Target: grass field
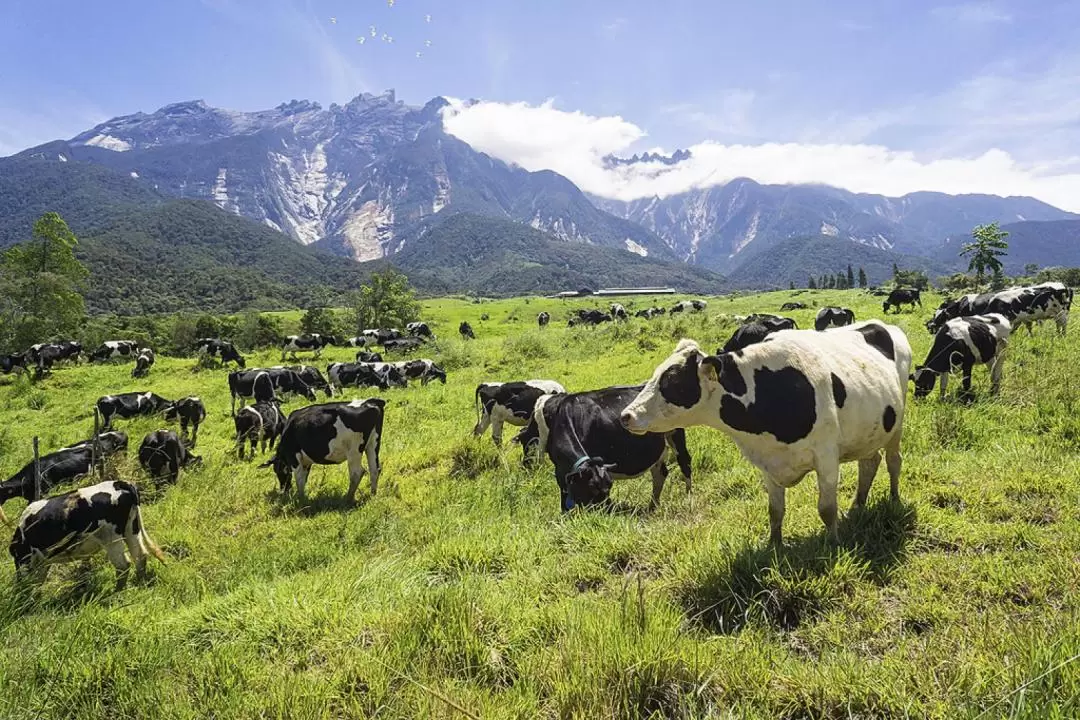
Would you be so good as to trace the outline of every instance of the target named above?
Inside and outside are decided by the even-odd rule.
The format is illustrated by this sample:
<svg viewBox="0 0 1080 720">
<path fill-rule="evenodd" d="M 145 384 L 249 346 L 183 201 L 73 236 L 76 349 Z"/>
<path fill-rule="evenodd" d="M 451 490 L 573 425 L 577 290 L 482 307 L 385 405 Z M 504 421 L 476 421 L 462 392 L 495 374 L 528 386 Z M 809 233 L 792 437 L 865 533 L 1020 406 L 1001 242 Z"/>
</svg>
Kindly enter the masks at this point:
<svg viewBox="0 0 1080 720">
<path fill-rule="evenodd" d="M 551 377 L 573 391 L 643 381 L 683 336 L 712 349 L 735 327 L 722 313 L 775 312 L 791 292 L 711 300 L 702 315 L 571 331 L 564 326 L 569 309 L 598 303 L 519 299 L 479 304 L 449 299 L 425 303 L 424 316 L 442 338 L 429 355 L 449 370 L 448 384 L 389 391 L 380 493 L 345 506 L 345 467 L 315 467 L 305 506 L 279 497 L 272 472 L 234 458 L 225 370 L 194 370 L 192 359 L 160 358 L 145 381 L 132 381 L 129 365 L 66 367 L 36 386 L 24 379 L 0 378 L 0 475 L 6 478 L 30 459 L 32 435 L 39 434 L 43 453 L 91 434 L 93 400 L 109 392 L 148 389 L 170 398 L 198 393 L 210 411 L 197 450 L 206 464 L 157 492 L 141 476 L 133 452 L 157 419 L 117 423 L 131 435 L 131 451 L 112 470 L 143 488 L 145 524 L 170 560 L 151 564 L 151 580 L 115 593 L 113 568 L 100 556 L 89 573 L 75 565 L 57 567 L 30 606 L 13 593 L 10 562 L 0 572 L 0 718 L 498 717 L 1080 718 L 1080 406 L 1080 329 L 1061 340 L 1050 327 L 1013 335 L 1001 395 L 989 398 L 986 368 L 976 368 L 974 404 L 920 400 L 908 410 L 900 504 L 889 503 L 883 466 L 866 509 L 842 520 L 839 548 L 825 542 L 812 477 L 789 492 L 783 551 L 768 550 L 766 497 L 752 468 L 721 433 L 700 427 L 687 433 L 695 477 L 688 496 L 674 467 L 659 509 L 650 513 L 648 478 L 616 482 L 617 512 L 560 512 L 551 465 L 524 471 L 517 446 L 498 453 L 489 439 L 472 440 L 474 388 L 479 381 Z M 803 302 L 848 305 L 860 319 L 880 316 L 879 300 L 856 290 L 800 293 Z M 921 363 L 931 341 L 922 323 L 938 299 L 927 296 L 922 311 L 897 315 Z M 844 465 L 840 504 L 851 504 L 856 467 Z M 461 318 L 471 321 L 479 339 L 463 344 L 455 331 Z M 534 317 L 543 308 L 553 312 L 552 326 L 539 332 Z M 330 348 L 321 361 L 351 359 L 352 350 Z M 275 364 L 281 357 L 265 351 L 248 364 Z M 810 328 L 813 310 L 789 313 Z M 11 501 L 6 514 L 16 517 L 23 501 Z"/>
</svg>

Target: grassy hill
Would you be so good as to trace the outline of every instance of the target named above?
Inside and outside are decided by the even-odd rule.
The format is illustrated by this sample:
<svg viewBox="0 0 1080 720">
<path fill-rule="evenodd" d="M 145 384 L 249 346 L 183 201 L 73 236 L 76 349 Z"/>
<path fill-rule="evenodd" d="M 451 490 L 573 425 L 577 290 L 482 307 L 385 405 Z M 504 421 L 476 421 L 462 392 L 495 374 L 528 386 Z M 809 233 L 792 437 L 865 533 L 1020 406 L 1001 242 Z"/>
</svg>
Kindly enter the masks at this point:
<svg viewBox="0 0 1080 720">
<path fill-rule="evenodd" d="M 564 327 L 570 310 L 591 303 L 515 298 L 477 305 L 450 299 L 426 302 L 423 314 L 443 339 L 426 354 L 445 365 L 450 382 L 383 393 L 388 401 L 380 491 L 351 508 L 341 502 L 348 480 L 343 466 L 316 467 L 308 483 L 308 503 L 280 499 L 272 472 L 234 458 L 224 370 L 193 371 L 191 359 L 160 358 L 147 379 L 133 382 L 125 365 L 67 367 L 39 384 L 0 376 L 0 476 L 7 477 L 28 460 L 35 433 L 46 452 L 90 434 L 92 401 L 101 394 L 145 388 L 169 397 L 199 393 L 210 411 L 197 450 L 205 465 L 183 474 L 178 485 L 154 492 L 136 466 L 134 449 L 159 420 L 121 421 L 133 449 L 110 470 L 143 488 L 145 526 L 170 559 L 152 566 L 151 582 L 113 593 L 113 571 L 99 555 L 87 572 L 73 565 L 55 568 L 36 603 L 22 603 L 13 592 L 11 564 L 0 571 L 0 718 L 119 717 L 414 717 L 1065 718 L 1080 715 L 1080 479 L 1080 387 L 1073 379 L 1080 328 L 1059 339 L 1048 329 L 1016 335 L 1010 346 L 1001 395 L 990 399 L 985 368 L 977 368 L 975 405 L 921 401 L 908 406 L 900 505 L 890 503 L 882 467 L 866 510 L 842 520 L 840 547 L 824 543 L 812 477 L 788 493 L 785 549 L 768 551 L 766 499 L 755 472 L 726 437 L 703 427 L 688 431 L 695 489 L 688 495 L 674 467 L 658 511 L 648 512 L 649 480 L 616 480 L 617 512 L 560 512 L 550 463 L 526 472 L 515 447 L 498 453 L 489 438 L 471 439 L 477 382 L 548 376 L 576 390 L 643 381 L 683 336 L 711 348 L 725 341 L 733 326 L 722 314 L 777 310 L 789 292 L 738 298 L 712 298 L 705 314 L 592 329 Z M 851 306 L 860 318 L 875 317 L 879 299 L 853 291 L 800 292 L 798 301 Z M 907 331 L 919 361 L 929 349 L 924 313 L 889 316 Z M 844 465 L 840 501 L 845 509 L 854 495 L 855 466 Z M 463 318 L 473 323 L 479 339 L 463 344 L 454 331 Z M 539 310 L 551 311 L 553 324 L 541 333 L 534 326 Z M 352 357 L 348 349 L 328 349 L 322 363 Z M 248 364 L 275 364 L 280 356 L 267 350 Z M 806 327 L 814 308 L 791 314 Z M 655 304 L 658 298 L 637 298 L 629 306 Z M 5 509 L 13 517 L 23 504 L 12 500 Z"/>
</svg>

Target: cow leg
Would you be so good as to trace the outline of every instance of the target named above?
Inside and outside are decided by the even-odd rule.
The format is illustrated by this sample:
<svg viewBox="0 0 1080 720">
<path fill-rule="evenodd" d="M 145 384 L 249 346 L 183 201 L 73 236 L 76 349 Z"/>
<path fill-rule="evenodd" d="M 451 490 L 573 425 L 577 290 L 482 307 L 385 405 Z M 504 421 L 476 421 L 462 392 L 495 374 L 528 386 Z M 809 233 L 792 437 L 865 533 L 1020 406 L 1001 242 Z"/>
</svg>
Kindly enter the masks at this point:
<svg viewBox="0 0 1080 720">
<path fill-rule="evenodd" d="M 473 437 L 480 437 L 486 430 L 492 421 L 490 413 L 486 410 L 484 410 L 482 415 L 473 430 Z"/>
<path fill-rule="evenodd" d="M 938 374 L 939 379 L 940 383 L 940 399 L 944 402 L 946 395 L 946 390 L 949 376 L 949 372 L 943 372 Z"/>
<path fill-rule="evenodd" d="M 826 527 L 829 536 L 834 542 L 838 540 L 837 525 L 838 510 L 837 499 L 837 492 L 840 476 L 839 458 L 835 457 L 819 458 L 816 472 L 819 492 L 818 505 L 819 516 Z"/>
<path fill-rule="evenodd" d="M 658 507 L 668 472 L 665 460 L 666 451 L 659 461 L 650 468 L 652 477 L 653 487 L 652 498 L 650 504 L 650 509 L 655 509 Z"/>
<path fill-rule="evenodd" d="M 300 463 L 294 472 L 294 477 L 297 489 L 298 497 L 302 499 L 305 497 L 305 488 L 307 479 L 311 466 L 311 464 L 302 459 Z"/>
<path fill-rule="evenodd" d="M 128 579 L 130 564 L 125 553 L 125 545 L 120 542 L 113 542 L 106 547 L 106 553 L 109 560 L 117 570 L 116 591 L 123 590 L 127 583 Z M 142 563 L 145 567 L 145 556 Z"/>
<path fill-rule="evenodd" d="M 492 438 L 496 446 L 501 446 L 502 440 L 502 431 L 504 420 L 500 417 L 496 417 L 491 420 Z"/>
<path fill-rule="evenodd" d="M 962 368 L 962 387 L 961 398 L 966 401 L 971 399 L 972 395 L 971 390 L 971 383 L 972 365 L 965 364 Z"/>
<path fill-rule="evenodd" d="M 782 528 L 785 512 L 786 488 L 764 473 L 761 479 L 768 494 L 769 504 L 770 537 L 769 544 L 779 548 L 783 545 Z"/>
<path fill-rule="evenodd" d="M 199 421 L 194 421 L 192 429 L 191 443 L 190 447 L 193 448 L 196 446 L 199 427 L 200 424 Z"/>
<path fill-rule="evenodd" d="M 1003 359 L 1002 355 L 999 351 L 990 364 L 991 390 L 991 394 L 997 394 L 999 390 L 1001 378 L 1003 371 Z"/>
<path fill-rule="evenodd" d="M 852 509 L 864 506 L 866 504 L 873 480 L 880 465 L 881 455 L 880 451 L 875 451 L 873 455 L 859 460 L 858 467 L 858 478 L 857 491 L 852 505 Z"/>
<path fill-rule="evenodd" d="M 365 449 L 368 465 L 368 470 L 370 477 L 370 489 L 373 497 L 376 493 L 381 469 L 379 461 L 379 438 L 377 434 L 373 434 L 369 439 Z"/>
<path fill-rule="evenodd" d="M 147 554 L 139 536 L 139 532 L 131 532 L 125 535 L 124 542 L 131 557 L 135 564 L 137 580 L 141 580 L 146 578 L 147 559 Z M 120 543 L 115 543 L 115 546 L 119 547 Z"/>
<path fill-rule="evenodd" d="M 355 498 L 356 492 L 364 474 L 364 470 L 361 456 L 350 457 L 347 464 L 349 473 L 349 487 L 345 498 L 351 503 L 355 503 Z"/>
<path fill-rule="evenodd" d="M 1068 315 L 1068 311 L 1063 311 L 1056 316 L 1055 319 L 1059 335 L 1064 336 L 1067 330 Z"/>
<path fill-rule="evenodd" d="M 238 432 L 236 436 L 236 450 L 239 460 L 243 461 L 245 458 L 245 454 L 244 449 L 247 438 L 243 432 Z M 254 457 L 254 452 L 251 456 Z"/>
<path fill-rule="evenodd" d="M 900 501 L 899 486 L 899 479 L 902 466 L 902 454 L 900 450 L 902 433 L 898 431 L 890 441 L 885 450 L 886 463 L 890 478 L 890 497 L 892 501 Z"/>
</svg>

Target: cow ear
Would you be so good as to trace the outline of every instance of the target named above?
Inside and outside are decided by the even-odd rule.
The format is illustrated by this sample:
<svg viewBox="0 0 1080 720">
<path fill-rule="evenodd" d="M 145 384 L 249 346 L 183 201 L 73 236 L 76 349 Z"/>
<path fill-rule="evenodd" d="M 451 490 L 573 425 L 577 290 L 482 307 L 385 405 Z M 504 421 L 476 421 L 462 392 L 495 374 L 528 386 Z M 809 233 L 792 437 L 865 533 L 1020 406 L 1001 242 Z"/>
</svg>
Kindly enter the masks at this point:
<svg viewBox="0 0 1080 720">
<path fill-rule="evenodd" d="M 701 371 L 704 375 L 706 379 L 712 382 L 719 383 L 722 370 L 722 363 L 718 356 L 713 355 L 705 356 L 701 361 Z"/>
</svg>

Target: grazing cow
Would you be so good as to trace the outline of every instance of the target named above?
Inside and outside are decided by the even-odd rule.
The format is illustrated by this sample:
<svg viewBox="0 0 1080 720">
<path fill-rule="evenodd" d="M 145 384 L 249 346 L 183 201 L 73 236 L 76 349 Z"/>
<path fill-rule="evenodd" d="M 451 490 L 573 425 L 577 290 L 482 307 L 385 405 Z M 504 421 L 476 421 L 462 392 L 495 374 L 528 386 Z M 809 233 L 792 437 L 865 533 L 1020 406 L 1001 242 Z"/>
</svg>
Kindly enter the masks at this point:
<svg viewBox="0 0 1080 720">
<path fill-rule="evenodd" d="M 895 288 L 889 294 L 883 304 L 883 313 L 888 313 L 890 307 L 894 307 L 896 312 L 899 313 L 902 305 L 910 305 L 913 311 L 917 303 L 921 308 L 921 295 L 920 290 L 911 288 Z"/>
<path fill-rule="evenodd" d="M 531 380 L 525 381 L 480 383 L 475 390 L 475 402 L 477 413 L 477 422 L 473 430 L 474 437 L 480 437 L 490 425 L 492 429 L 492 438 L 497 447 L 502 441 L 502 429 L 504 422 L 519 427 L 525 427 L 531 419 L 537 399 L 543 395 L 561 394 L 566 392 L 564 387 L 556 381 L 548 380 Z"/>
<path fill-rule="evenodd" d="M 294 365 L 285 367 L 279 366 L 274 366 L 268 369 L 275 379 L 275 387 L 279 387 L 283 392 L 295 392 L 284 387 L 284 376 L 281 371 L 285 370 L 294 372 L 309 389 L 323 391 L 328 398 L 333 396 L 333 389 L 316 367 L 304 365 Z"/>
<path fill-rule="evenodd" d="M 470 324 L 466 321 L 462 321 L 462 322 L 459 326 L 459 333 L 463 339 L 475 339 L 475 335 L 473 330 Z"/>
<path fill-rule="evenodd" d="M 28 362 L 37 366 L 37 373 L 39 377 L 45 373 L 51 371 L 53 364 L 72 359 L 77 362 L 82 351 L 82 344 L 74 341 L 59 341 L 55 343 L 38 344 L 31 347 L 24 355 Z"/>
<path fill-rule="evenodd" d="M 147 377 L 150 368 L 155 362 L 155 355 L 151 348 L 141 348 L 138 353 L 135 366 L 132 370 L 131 376 L 135 378 Z"/>
<path fill-rule="evenodd" d="M 955 368 L 960 368 L 963 374 L 962 387 L 962 398 L 969 398 L 971 394 L 971 371 L 975 364 L 990 364 L 991 394 L 996 394 L 999 389 L 1003 366 L 1003 356 L 1012 328 L 1008 319 L 1000 314 L 951 319 L 938 331 L 924 364 L 916 366 L 914 373 L 909 377 L 915 386 L 914 395 L 918 398 L 927 396 L 933 389 L 936 382 L 940 376 L 940 396 L 944 400 L 949 373 Z"/>
<path fill-rule="evenodd" d="M 636 312 L 634 317 L 641 317 L 647 319 L 652 319 L 659 316 L 665 315 L 667 311 L 665 308 L 653 306 Z"/>
<path fill-rule="evenodd" d="M 815 319 L 815 330 L 822 331 L 830 327 L 841 327 L 853 324 L 855 320 L 855 316 L 853 311 L 846 308 L 831 306 L 820 308 Z"/>
<path fill-rule="evenodd" d="M 764 325 L 773 332 L 785 329 L 798 329 L 797 322 L 793 319 L 771 314 L 759 313 L 755 313 L 748 316 L 742 320 L 742 324 L 759 323 Z"/>
<path fill-rule="evenodd" d="M 371 352 L 362 350 L 357 352 L 355 360 L 361 363 L 379 363 L 383 362 L 383 358 L 381 354 L 377 352 Z"/>
<path fill-rule="evenodd" d="M 549 324 L 550 320 L 550 314 L 545 311 L 539 313 L 537 317 L 538 325 L 540 328 L 544 328 Z"/>
<path fill-rule="evenodd" d="M 411 380 L 420 379 L 422 386 L 426 386 L 431 380 L 438 380 L 445 385 L 447 376 L 445 371 L 429 359 L 417 359 L 395 364 L 400 370 L 407 380 Z"/>
<path fill-rule="evenodd" d="M 312 401 L 317 400 L 314 390 L 305 383 L 295 371 L 282 367 L 266 369 L 257 368 L 230 372 L 228 377 L 231 399 L 232 414 L 235 415 L 236 398 L 241 398 L 241 407 L 246 399 L 252 398 L 256 401 L 277 400 L 279 391 L 283 394 L 299 394 Z"/>
<path fill-rule="evenodd" d="M 178 435 L 172 430 L 163 429 L 148 433 L 140 446 L 138 456 L 140 465 L 155 482 L 167 481 L 173 485 L 178 481 L 180 469 L 189 465 L 201 462 L 201 458 L 189 452 L 187 448 Z"/>
<path fill-rule="evenodd" d="M 103 549 L 117 572 L 116 589 L 121 590 L 126 586 L 130 565 L 125 553 L 125 546 L 135 565 L 138 579 L 145 577 L 147 556 L 153 555 L 164 563 L 165 556 L 148 535 L 141 518 L 138 493 L 136 487 L 124 481 L 108 481 L 33 502 L 22 512 L 9 547 L 9 552 L 14 561 L 17 577 L 31 580 L 40 585 L 46 580 L 50 565 L 85 560 Z"/>
<path fill-rule="evenodd" d="M 179 419 L 181 430 L 181 439 L 187 439 L 189 424 L 192 429 L 190 447 L 194 448 L 197 442 L 197 437 L 200 424 L 206 418 L 206 409 L 200 398 L 196 396 L 189 396 L 176 401 L 165 410 L 165 420 L 170 422 Z"/>
<path fill-rule="evenodd" d="M 209 359 L 218 358 L 222 367 L 228 362 L 235 362 L 240 369 L 246 368 L 246 361 L 232 342 L 214 338 L 203 338 L 196 341 L 196 350 L 199 355 Z"/>
<path fill-rule="evenodd" d="M 546 452 L 555 466 L 555 477 L 560 490 L 560 509 L 565 513 L 576 505 L 586 506 L 607 502 L 613 479 L 636 477 L 650 470 L 653 483 L 651 508 L 658 505 L 668 472 L 666 464 L 669 447 L 675 451 L 678 464 L 684 476 L 687 492 L 691 491 L 691 459 L 685 443 L 685 431 L 680 428 L 664 433 L 647 433 L 641 436 L 632 435 L 620 424 L 620 413 L 641 391 L 643 386 L 609 388 L 572 394 L 548 395 L 539 398 L 528 426 L 515 437 L 530 455 L 529 447 L 534 444 L 539 452 Z"/>
<path fill-rule="evenodd" d="M 379 453 L 383 431 L 385 401 L 379 398 L 312 405 L 293 411 L 288 417 L 274 456 L 260 467 L 273 467 L 283 494 L 288 493 L 295 478 L 299 498 L 303 498 L 308 474 L 313 464 L 333 464 L 348 463 L 350 483 L 346 497 L 349 502 L 355 502 L 355 494 L 364 473 L 363 459 L 366 455 L 372 496 L 376 494 L 380 470 Z"/>
<path fill-rule="evenodd" d="M 418 349 L 423 345 L 423 341 L 419 338 L 415 337 L 387 340 L 381 344 L 385 352 L 399 352 L 405 354 L 410 353 Z"/>
<path fill-rule="evenodd" d="M 664 432 L 696 425 L 708 425 L 728 434 L 751 463 L 760 468 L 769 498 L 770 542 L 781 545 L 786 489 L 798 483 L 811 470 L 816 471 L 819 493 L 818 512 L 832 539 L 837 537 L 837 490 L 841 462 L 859 461 L 858 487 L 853 505 L 864 505 L 884 447 L 893 498 L 899 498 L 900 452 L 912 350 L 901 329 L 875 321 L 868 321 L 823 333 L 787 330 L 740 352 L 706 356 L 693 340 L 681 340 L 673 354 L 658 367 L 641 393 L 625 409 L 620 420 L 627 429 L 635 433 Z"/>
<path fill-rule="evenodd" d="M 94 450 L 92 438 L 58 450 L 40 457 L 38 463 L 41 475 L 40 491 L 44 494 L 57 485 L 71 482 L 92 472 L 94 468 Z M 11 478 L 0 484 L 0 520 L 7 521 L 2 509 L 3 504 L 15 497 L 22 497 L 31 502 L 35 500 L 34 471 L 34 462 L 30 461 Z M 98 435 L 98 444 L 102 455 L 95 459 L 99 465 L 108 457 L 116 453 L 126 451 L 128 442 L 127 434 L 120 432 L 105 432 Z"/>
<path fill-rule="evenodd" d="M 435 337 L 426 322 L 411 322 L 406 325 L 406 331 L 410 336 L 418 338 L 425 338 L 434 340 Z"/>
<path fill-rule="evenodd" d="M 572 327 L 581 324 L 593 327 L 603 323 L 613 321 L 612 315 L 601 311 L 597 309 L 582 310 L 576 310 L 575 314 L 568 322 L 568 326 Z"/>
<path fill-rule="evenodd" d="M 12 372 L 24 372 L 28 364 L 27 360 L 23 354 L 5 354 L 0 356 L 0 369 L 4 374 L 8 374 Z"/>
<path fill-rule="evenodd" d="M 718 350 L 717 354 L 742 350 L 751 345 L 762 342 L 767 336 L 784 328 L 775 327 L 773 324 L 756 321 L 743 324 L 732 335 L 722 348 Z"/>
<path fill-rule="evenodd" d="M 122 340 L 117 341 L 106 341 L 91 353 L 90 358 L 92 361 L 101 362 L 117 359 L 129 359 L 133 358 L 137 355 L 138 347 L 138 343 L 134 341 Z"/>
<path fill-rule="evenodd" d="M 806 304 L 799 302 L 784 302 L 779 310 L 784 311 L 789 311 L 796 310 L 807 309 L 808 306 Z"/>
<path fill-rule="evenodd" d="M 96 405 L 103 422 L 102 429 L 109 429 L 114 416 L 125 419 L 129 419 L 138 416 L 147 416 L 165 412 L 173 402 L 151 392 L 128 392 L 114 395 L 108 395 L 98 398 Z"/>
<path fill-rule="evenodd" d="M 326 370 L 331 385 L 338 388 L 351 387 L 375 387 L 381 390 L 387 390 L 392 386 L 407 387 L 407 380 L 400 368 L 393 364 L 380 362 L 372 363 L 356 362 L 358 363 L 331 363 Z"/>
<path fill-rule="evenodd" d="M 996 293 L 970 294 L 954 300 L 943 302 L 926 325 L 930 334 L 936 334 L 947 321 L 954 318 L 993 314 L 1000 314 L 1009 319 L 1013 328 L 1024 323 L 1031 334 L 1031 323 L 1049 319 L 1054 319 L 1060 333 L 1066 332 L 1073 291 L 1060 283 L 1046 283 L 1029 287 L 1014 287 Z"/>
<path fill-rule="evenodd" d="M 244 441 L 250 441 L 250 457 L 254 460 L 256 444 L 261 442 L 261 452 L 266 453 L 267 443 L 272 450 L 285 425 L 286 417 L 276 401 L 264 401 L 240 408 L 234 418 L 234 424 L 236 432 L 236 448 L 240 460 L 244 459 Z"/>
<path fill-rule="evenodd" d="M 628 314 L 624 306 L 618 303 L 612 303 L 610 306 L 609 311 L 612 318 L 616 321 L 624 321 L 628 319 Z"/>
<path fill-rule="evenodd" d="M 333 336 L 314 333 L 313 334 L 291 335 L 286 337 L 282 344 L 282 362 L 286 359 L 286 354 L 291 354 L 295 361 L 296 353 L 302 351 L 312 351 L 316 359 L 320 357 L 323 348 L 329 345 L 336 345 L 337 341 Z"/>
<path fill-rule="evenodd" d="M 670 313 L 693 312 L 699 312 L 703 310 L 707 307 L 707 302 L 703 300 L 696 300 L 689 300 L 681 301 L 674 306 L 671 310 Z"/>
</svg>

